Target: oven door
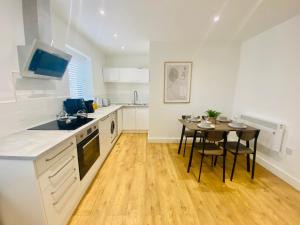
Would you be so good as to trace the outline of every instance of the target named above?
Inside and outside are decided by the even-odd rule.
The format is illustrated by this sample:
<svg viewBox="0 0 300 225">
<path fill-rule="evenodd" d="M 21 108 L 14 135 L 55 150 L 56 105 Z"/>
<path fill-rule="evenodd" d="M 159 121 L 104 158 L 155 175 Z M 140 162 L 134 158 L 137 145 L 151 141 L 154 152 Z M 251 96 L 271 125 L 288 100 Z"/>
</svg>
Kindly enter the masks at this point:
<svg viewBox="0 0 300 225">
<path fill-rule="evenodd" d="M 84 140 L 77 144 L 78 162 L 79 166 L 80 180 L 82 180 L 82 179 L 92 166 L 98 158 L 100 155 L 99 133 L 99 132 L 98 128 L 86 138 Z"/>
</svg>

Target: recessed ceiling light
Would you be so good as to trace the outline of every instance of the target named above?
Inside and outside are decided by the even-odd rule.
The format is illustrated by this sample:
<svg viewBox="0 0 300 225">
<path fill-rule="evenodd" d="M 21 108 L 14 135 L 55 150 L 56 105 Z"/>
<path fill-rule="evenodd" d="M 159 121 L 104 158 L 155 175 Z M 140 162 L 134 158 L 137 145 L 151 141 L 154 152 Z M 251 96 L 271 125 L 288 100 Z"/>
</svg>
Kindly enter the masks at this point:
<svg viewBox="0 0 300 225">
<path fill-rule="evenodd" d="M 220 19 L 220 17 L 218 16 L 216 16 L 213 18 L 214 22 L 218 22 Z"/>
<path fill-rule="evenodd" d="M 121 50 L 125 50 L 125 46 L 121 46 Z"/>
<path fill-rule="evenodd" d="M 117 38 L 118 36 L 117 32 L 116 34 L 115 32 L 113 35 L 114 38 Z"/>
<path fill-rule="evenodd" d="M 101 15 L 105 15 L 105 11 L 102 9 L 100 9 L 99 12 Z"/>
</svg>

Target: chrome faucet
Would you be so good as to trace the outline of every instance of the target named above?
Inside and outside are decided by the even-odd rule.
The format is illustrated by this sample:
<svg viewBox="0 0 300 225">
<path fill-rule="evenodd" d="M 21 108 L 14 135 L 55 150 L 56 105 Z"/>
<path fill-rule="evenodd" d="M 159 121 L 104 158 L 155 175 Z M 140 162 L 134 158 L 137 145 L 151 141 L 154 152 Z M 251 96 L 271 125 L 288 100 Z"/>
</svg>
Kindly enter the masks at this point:
<svg viewBox="0 0 300 225">
<path fill-rule="evenodd" d="M 137 104 L 138 98 L 138 93 L 135 89 L 134 91 L 134 105 Z"/>
</svg>

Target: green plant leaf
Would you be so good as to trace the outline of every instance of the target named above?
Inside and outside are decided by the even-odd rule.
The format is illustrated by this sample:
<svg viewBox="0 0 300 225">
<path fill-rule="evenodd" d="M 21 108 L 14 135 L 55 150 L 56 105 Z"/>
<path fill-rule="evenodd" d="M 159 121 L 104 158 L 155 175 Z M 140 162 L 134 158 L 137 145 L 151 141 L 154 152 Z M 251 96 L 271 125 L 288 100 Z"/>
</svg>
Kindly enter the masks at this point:
<svg viewBox="0 0 300 225">
<path fill-rule="evenodd" d="M 217 110 L 208 109 L 206 112 L 206 113 L 208 117 L 217 118 L 220 114 L 221 116 L 221 112 L 215 111 Z"/>
</svg>

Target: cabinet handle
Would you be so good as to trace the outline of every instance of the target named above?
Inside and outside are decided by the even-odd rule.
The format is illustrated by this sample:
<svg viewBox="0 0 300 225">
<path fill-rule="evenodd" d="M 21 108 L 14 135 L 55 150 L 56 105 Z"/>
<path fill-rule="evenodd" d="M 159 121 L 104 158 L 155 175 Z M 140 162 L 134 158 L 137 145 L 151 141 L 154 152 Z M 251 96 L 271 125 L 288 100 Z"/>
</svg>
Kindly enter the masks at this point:
<svg viewBox="0 0 300 225">
<path fill-rule="evenodd" d="M 53 174 L 48 177 L 50 179 L 54 177 L 61 171 L 70 163 L 72 162 L 75 157 L 76 156 L 72 156 L 71 159 L 70 159 L 59 169 Z"/>
<path fill-rule="evenodd" d="M 99 134 L 98 134 L 95 136 L 82 147 L 83 151 L 85 151 L 85 148 L 93 141 L 98 137 L 99 137 Z"/>
<path fill-rule="evenodd" d="M 52 160 L 61 154 L 66 150 L 73 145 L 73 142 L 71 142 L 71 144 L 66 147 L 61 151 L 57 153 L 57 154 L 50 158 L 46 158 L 45 161 L 48 162 Z"/>
<path fill-rule="evenodd" d="M 58 204 L 64 195 L 71 186 L 76 182 L 77 178 L 78 177 L 74 177 L 72 182 L 66 187 L 63 193 L 60 197 L 59 199 L 52 203 L 53 205 L 54 206 Z M 53 195 L 59 190 L 55 190 L 57 191 L 51 192 L 51 195 Z"/>
</svg>

